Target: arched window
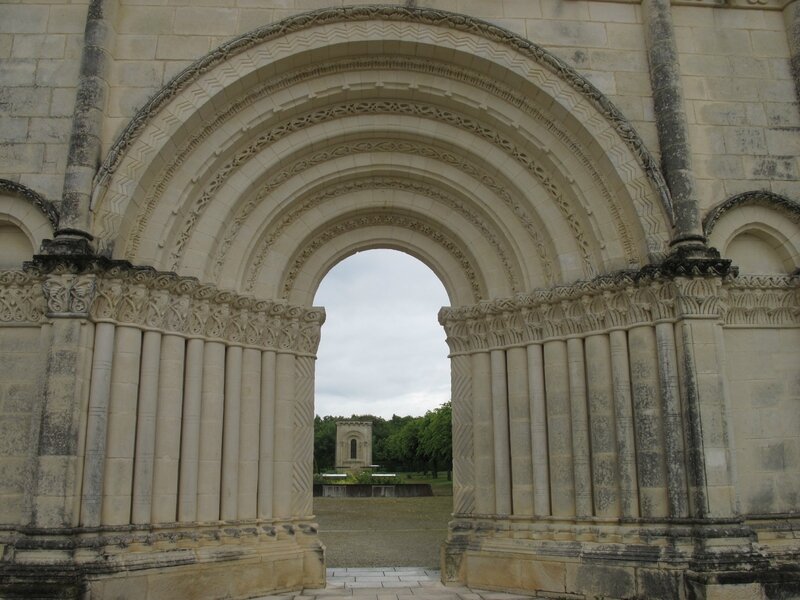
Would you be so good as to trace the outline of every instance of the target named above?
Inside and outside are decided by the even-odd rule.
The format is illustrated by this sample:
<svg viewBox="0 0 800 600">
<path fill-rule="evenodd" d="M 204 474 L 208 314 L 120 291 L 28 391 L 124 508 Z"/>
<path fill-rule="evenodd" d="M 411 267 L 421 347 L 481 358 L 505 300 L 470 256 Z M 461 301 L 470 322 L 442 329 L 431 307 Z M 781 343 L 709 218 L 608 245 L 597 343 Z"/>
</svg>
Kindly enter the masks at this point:
<svg viewBox="0 0 800 600">
<path fill-rule="evenodd" d="M 356 459 L 357 457 L 357 443 L 356 439 L 351 439 L 350 442 L 350 458 L 352 459 Z"/>
</svg>

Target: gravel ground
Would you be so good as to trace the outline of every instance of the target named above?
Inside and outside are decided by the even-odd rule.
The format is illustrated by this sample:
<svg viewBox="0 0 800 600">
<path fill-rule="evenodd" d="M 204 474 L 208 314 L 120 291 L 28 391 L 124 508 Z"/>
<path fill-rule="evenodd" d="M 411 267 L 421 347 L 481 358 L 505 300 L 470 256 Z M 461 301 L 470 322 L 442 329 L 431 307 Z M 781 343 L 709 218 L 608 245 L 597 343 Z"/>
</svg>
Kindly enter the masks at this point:
<svg viewBox="0 0 800 600">
<path fill-rule="evenodd" d="M 320 528 L 320 537 L 326 548 L 326 562 L 328 568 L 347 567 L 394 567 L 409 566 L 429 568 L 439 568 L 439 548 L 446 538 L 447 526 L 452 510 L 452 496 L 435 496 L 419 498 L 314 498 L 314 509 Z"/>
</svg>

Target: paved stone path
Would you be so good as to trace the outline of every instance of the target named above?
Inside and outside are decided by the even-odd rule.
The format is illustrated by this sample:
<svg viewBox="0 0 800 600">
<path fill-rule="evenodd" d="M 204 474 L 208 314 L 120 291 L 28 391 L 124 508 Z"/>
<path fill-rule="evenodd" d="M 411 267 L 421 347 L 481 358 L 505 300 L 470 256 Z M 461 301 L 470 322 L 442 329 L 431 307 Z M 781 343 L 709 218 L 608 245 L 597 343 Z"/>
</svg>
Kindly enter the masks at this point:
<svg viewBox="0 0 800 600">
<path fill-rule="evenodd" d="M 355 600 L 531 600 L 530 596 L 498 592 L 477 590 L 461 586 L 444 586 L 440 580 L 440 574 L 438 570 L 410 567 L 387 567 L 385 568 L 332 568 L 327 570 L 327 586 L 323 589 L 305 589 L 301 591 L 261 597 L 255 600 L 329 600 L 341 597 L 351 597 Z"/>
</svg>

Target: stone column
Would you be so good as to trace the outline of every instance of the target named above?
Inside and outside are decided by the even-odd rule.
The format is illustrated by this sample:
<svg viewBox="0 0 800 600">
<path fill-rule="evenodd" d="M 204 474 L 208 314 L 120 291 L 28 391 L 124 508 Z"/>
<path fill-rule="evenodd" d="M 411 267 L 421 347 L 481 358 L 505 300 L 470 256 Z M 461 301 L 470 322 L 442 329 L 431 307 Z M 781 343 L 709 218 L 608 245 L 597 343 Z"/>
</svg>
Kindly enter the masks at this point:
<svg viewBox="0 0 800 600">
<path fill-rule="evenodd" d="M 671 517 L 687 517 L 687 483 L 681 403 L 678 386 L 676 347 L 673 323 L 663 322 L 655 325 L 659 366 L 661 398 L 664 429 L 664 446 L 667 474 L 669 513 Z"/>
<path fill-rule="evenodd" d="M 527 364 L 527 355 L 525 347 L 509 348 L 506 353 L 508 377 L 508 407 L 512 481 L 511 481 L 513 515 L 533 515 L 534 511 L 530 405 L 529 398 Z"/>
<path fill-rule="evenodd" d="M 463 355 L 451 356 L 452 436 L 453 464 L 453 511 L 457 514 L 471 514 L 475 509 L 475 474 L 474 461 L 472 376 L 470 372 L 470 357 Z"/>
<path fill-rule="evenodd" d="M 727 409 L 723 366 L 724 356 L 724 338 L 721 325 L 719 288 L 722 284 L 719 277 L 689 279 L 678 278 L 674 281 L 678 290 L 677 302 L 680 319 L 676 326 L 679 376 L 684 397 L 684 419 L 687 425 L 686 431 L 689 479 L 690 516 L 697 518 L 727 518 L 736 514 L 736 499 L 734 485 L 734 459 L 731 447 L 730 418 Z"/>
<path fill-rule="evenodd" d="M 592 496 L 592 478 L 590 460 L 589 429 L 588 414 L 586 394 L 586 371 L 582 340 L 578 338 L 570 338 L 567 342 L 567 348 L 569 368 L 569 390 L 572 433 L 572 443 L 576 512 L 577 516 L 584 517 L 593 515 Z"/>
<path fill-rule="evenodd" d="M 111 379 L 111 391 L 109 407 L 107 448 L 103 484 L 103 496 L 101 521 L 103 525 L 122 525 L 130 523 L 131 513 L 134 456 L 136 436 L 137 410 L 142 333 L 139 329 L 123 326 L 117 326 L 116 330 Z"/>
<path fill-rule="evenodd" d="M 798 99 L 800 99 L 800 2 L 793 0 L 785 6 L 783 13 L 787 31 L 787 37 L 790 53 L 790 61 L 792 74 Z"/>
<path fill-rule="evenodd" d="M 161 343 L 161 332 L 147 331 L 143 333 L 137 416 L 131 523 L 137 524 L 149 523 L 151 519 L 156 428 L 156 414 L 158 398 Z"/>
<path fill-rule="evenodd" d="M 257 515 L 259 470 L 259 435 L 261 412 L 261 351 L 248 348 L 243 351 L 242 368 L 241 411 L 240 415 L 239 442 L 238 519 L 255 519 Z"/>
<path fill-rule="evenodd" d="M 551 513 L 556 516 L 574 516 L 576 512 L 572 446 L 572 436 L 569 379 L 566 342 L 559 340 L 545 342 L 543 349 L 544 360 L 545 386 L 547 394 L 547 407 L 548 447 L 551 501 Z"/>
<path fill-rule="evenodd" d="M 113 323 L 98 323 L 95 327 L 95 337 L 88 410 L 81 510 L 80 515 L 80 524 L 85 527 L 98 527 L 101 521 L 102 494 L 106 452 L 108 409 L 111 386 L 111 377 L 115 327 Z"/>
<path fill-rule="evenodd" d="M 494 448 L 495 511 L 499 515 L 510 515 L 512 511 L 510 445 L 509 447 L 509 426 L 508 395 L 505 352 L 501 350 L 492 350 L 490 354 L 493 436 Z"/>
<path fill-rule="evenodd" d="M 314 384 L 315 358 L 310 356 L 298 356 L 295 361 L 296 382 L 295 387 L 294 418 L 292 497 L 292 513 L 294 517 L 308 518 L 313 514 L 312 497 L 314 426 Z M 366 460 L 370 458 L 369 454 L 365 456 Z M 366 464 L 370 464 L 372 460 L 367 460 Z"/>
<path fill-rule="evenodd" d="M 669 515 L 667 496 L 667 483 L 665 471 L 664 440 L 661 417 L 658 361 L 657 356 L 655 334 L 652 326 L 639 326 L 631 329 L 628 334 L 631 377 L 633 396 L 637 464 L 641 517 L 665 517 Z"/>
<path fill-rule="evenodd" d="M 109 65 L 112 59 L 109 49 L 113 47 L 114 41 L 113 16 L 119 0 L 91 0 L 88 8 L 77 94 L 73 115 L 60 212 L 59 228 L 54 241 L 69 253 L 90 254 L 90 204 L 97 167 L 101 160 L 102 144 L 102 131 L 109 87 L 108 80 Z"/>
<path fill-rule="evenodd" d="M 276 360 L 276 371 L 275 384 L 276 388 L 275 407 L 273 495 L 273 510 L 275 518 L 290 518 L 292 514 L 292 496 L 294 421 L 295 377 L 295 355 L 286 353 L 278 353 Z"/>
<path fill-rule="evenodd" d="M 475 490 L 476 512 L 483 515 L 495 515 L 495 488 L 492 395 L 491 366 L 489 352 L 479 352 L 471 355 L 473 384 L 472 388 L 474 421 L 473 430 L 473 439 L 475 463 Z"/>
<path fill-rule="evenodd" d="M 672 245 L 686 244 L 705 245 L 705 240 L 699 215 L 695 189 L 695 177 L 692 169 L 688 127 L 684 103 L 680 69 L 671 12 L 670 0 L 643 0 L 642 5 L 646 25 L 645 34 L 650 66 L 650 75 L 663 172 L 673 200 L 674 225 Z"/>
<path fill-rule="evenodd" d="M 547 411 L 545 393 L 545 380 L 542 344 L 532 344 L 527 347 L 528 373 L 528 382 L 531 425 L 533 479 L 534 493 L 534 514 L 542 516 L 551 515 L 548 449 Z"/>
<path fill-rule="evenodd" d="M 202 339 L 191 339 L 187 341 L 186 352 L 186 361 L 180 461 L 180 470 L 178 508 L 178 521 L 189 522 L 197 520 L 197 502 L 200 435 L 200 420 L 202 400 L 202 384 L 205 343 Z"/>
<path fill-rule="evenodd" d="M 613 389 L 613 400 L 616 442 L 619 470 L 620 508 L 622 517 L 635 518 L 639 516 L 638 481 L 635 454 L 635 442 L 627 333 L 621 329 L 609 332 L 611 370 Z"/>
<path fill-rule="evenodd" d="M 224 411 L 222 445 L 222 471 L 221 476 L 222 484 L 220 506 L 220 520 L 237 520 L 238 506 L 240 430 L 241 409 L 242 347 L 232 346 L 227 348 L 225 364 Z"/>
<path fill-rule="evenodd" d="M 53 322 L 42 331 L 48 342 L 43 379 L 43 400 L 36 461 L 36 481 L 31 484 L 34 490 L 32 523 L 38 527 L 71 527 L 78 524 L 80 513 L 80 483 L 83 477 L 83 454 L 85 450 L 86 412 L 89 392 L 94 329 L 87 319 L 95 291 L 94 279 L 90 276 L 63 275 L 50 277 L 41 285 L 47 301 L 47 315 Z"/>
<path fill-rule="evenodd" d="M 220 503 L 225 380 L 225 345 L 220 342 L 205 342 L 203 357 L 202 386 L 202 394 L 200 418 L 200 441 L 197 486 L 197 521 L 215 521 L 220 519 Z"/>
<path fill-rule="evenodd" d="M 610 347 L 608 335 L 589 335 L 585 341 L 587 394 L 591 436 L 592 486 L 595 515 L 603 517 L 620 517 L 618 462 L 615 439 L 614 397 Z"/>
<path fill-rule="evenodd" d="M 261 356 L 261 398 L 259 462 L 258 491 L 258 518 L 265 519 L 273 518 L 275 439 L 276 374 L 276 353 L 272 351 L 264 351 Z"/>
<path fill-rule="evenodd" d="M 155 452 L 153 480 L 153 494 L 151 518 L 153 523 L 173 522 L 177 521 L 177 513 L 179 470 L 181 439 L 184 434 L 182 420 L 182 412 L 184 392 L 184 377 L 186 342 L 181 336 L 165 334 L 162 338 L 161 355 L 158 388 L 158 398 Z"/>
</svg>

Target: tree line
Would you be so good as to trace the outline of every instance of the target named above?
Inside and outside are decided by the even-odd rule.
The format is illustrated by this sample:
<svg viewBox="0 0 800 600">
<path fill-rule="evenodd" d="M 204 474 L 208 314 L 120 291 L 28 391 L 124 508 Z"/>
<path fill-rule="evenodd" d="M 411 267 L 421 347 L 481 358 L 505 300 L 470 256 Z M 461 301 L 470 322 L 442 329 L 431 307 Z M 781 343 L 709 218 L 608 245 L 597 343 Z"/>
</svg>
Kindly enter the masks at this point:
<svg viewBox="0 0 800 600">
<path fill-rule="evenodd" d="M 373 462 L 383 470 L 401 472 L 431 472 L 436 478 L 439 471 L 447 471 L 449 478 L 452 463 L 451 418 L 451 403 L 446 403 L 420 417 L 394 415 L 389 420 L 369 414 L 353 415 L 348 418 L 340 416 L 316 416 L 314 424 L 314 464 L 316 473 L 332 470 L 335 466 L 336 422 L 346 420 L 373 421 Z"/>
</svg>

